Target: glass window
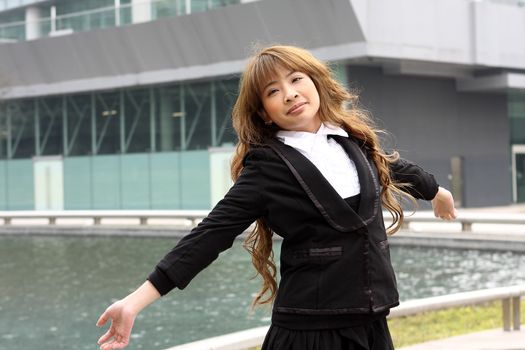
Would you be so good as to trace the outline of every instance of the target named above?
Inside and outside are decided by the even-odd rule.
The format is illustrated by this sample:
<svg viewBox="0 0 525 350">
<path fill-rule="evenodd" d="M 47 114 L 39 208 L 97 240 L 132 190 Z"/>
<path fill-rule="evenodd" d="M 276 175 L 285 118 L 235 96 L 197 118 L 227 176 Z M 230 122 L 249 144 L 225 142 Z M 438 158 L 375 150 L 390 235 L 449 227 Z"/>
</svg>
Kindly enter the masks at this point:
<svg viewBox="0 0 525 350">
<path fill-rule="evenodd" d="M 185 0 L 174 0 L 176 1 L 168 0 L 162 0 L 160 1 L 155 1 L 151 3 L 152 15 L 152 19 L 155 19 L 165 17 L 175 16 L 182 15 L 186 13 L 185 4 Z"/>
<path fill-rule="evenodd" d="M 525 93 L 510 93 L 509 96 L 509 106 L 508 104 L 510 121 L 511 139 L 511 143 L 516 144 L 525 144 Z"/>
<path fill-rule="evenodd" d="M 21 22 L 25 21 L 25 9 L 21 9 L 19 10 L 14 10 L 3 13 L 0 13 L 0 24 L 17 22 Z"/>
<path fill-rule="evenodd" d="M 239 0 L 208 0 L 210 9 L 211 8 L 228 6 L 229 5 L 241 3 L 240 2 Z"/>
<path fill-rule="evenodd" d="M 56 2 L 56 6 L 57 16 L 59 15 L 68 14 L 85 11 L 97 9 L 107 7 L 114 7 L 115 3 L 114 0 L 89 0 L 77 1 L 63 0 Z"/>
<path fill-rule="evenodd" d="M 0 103 L 0 159 L 6 159 L 7 157 L 7 150 L 8 134 L 7 111 L 7 105 L 3 103 Z"/>
<path fill-rule="evenodd" d="M 63 154 L 63 101 L 64 97 L 48 97 L 46 98 L 36 99 L 38 107 L 38 118 L 39 138 L 37 141 L 39 145 L 41 155 L 58 155 Z"/>
<path fill-rule="evenodd" d="M 124 128 L 125 132 L 124 137 L 124 153 L 151 152 L 150 135 L 151 123 L 150 116 L 151 112 L 150 99 L 150 88 L 145 89 L 140 89 L 128 90 L 124 92 L 124 107 L 123 111 L 124 119 Z"/>
<path fill-rule="evenodd" d="M 57 21 L 56 30 L 65 29 L 72 29 L 75 31 L 87 31 L 93 29 L 111 27 L 115 26 L 115 19 L 114 0 L 91 0 L 87 1 L 62 1 L 56 3 Z"/>
<path fill-rule="evenodd" d="M 238 91 L 238 85 L 239 81 L 237 77 L 232 79 L 224 80 L 215 82 L 215 92 L 216 124 L 216 146 L 220 146 L 226 144 L 234 144 L 237 142 L 237 138 L 231 122 L 231 114 L 233 105 L 237 97 Z"/>
<path fill-rule="evenodd" d="M 7 102 L 6 111 L 7 119 L 10 124 L 9 128 L 10 132 L 9 136 L 10 140 L 8 147 L 8 158 L 29 158 L 35 154 L 35 105 L 33 100 L 16 100 Z"/>
<path fill-rule="evenodd" d="M 132 22 L 132 7 L 130 6 L 131 2 L 131 0 L 121 0 L 120 3 L 121 6 L 119 11 L 120 21 L 120 25 L 131 24 Z"/>
<path fill-rule="evenodd" d="M 105 93 L 99 93 L 95 94 L 95 147 L 96 154 L 111 154 L 120 153 L 120 128 L 119 117 L 120 109 L 118 92 L 107 92 Z"/>
<path fill-rule="evenodd" d="M 211 97 L 211 89 L 209 81 L 202 83 L 195 83 L 184 85 L 184 112 L 183 119 L 184 131 L 183 150 L 196 150 L 207 149 L 211 144 Z"/>
<path fill-rule="evenodd" d="M 0 38 L 5 39 L 17 41 L 24 41 L 26 36 L 25 32 L 26 28 L 24 21 L 25 21 L 25 10 L 18 10 L 14 11 L 10 11 L 6 13 L 0 13 Z"/>
<path fill-rule="evenodd" d="M 92 112 L 91 101 L 91 95 L 74 95 L 66 97 L 67 132 L 67 138 L 66 153 L 68 156 L 79 155 L 87 155 L 92 154 L 92 147 L 91 116 Z"/>
<path fill-rule="evenodd" d="M 182 89 L 180 85 L 175 85 L 171 86 L 164 86 L 157 89 L 156 99 L 155 99 L 157 107 L 155 118 L 155 149 L 162 152 L 180 150 L 181 148 L 181 129 L 183 120 L 182 101 Z"/>
<path fill-rule="evenodd" d="M 192 0 L 191 3 L 191 11 L 192 13 L 205 11 L 209 9 L 209 5 L 210 5 L 208 0 Z"/>
</svg>

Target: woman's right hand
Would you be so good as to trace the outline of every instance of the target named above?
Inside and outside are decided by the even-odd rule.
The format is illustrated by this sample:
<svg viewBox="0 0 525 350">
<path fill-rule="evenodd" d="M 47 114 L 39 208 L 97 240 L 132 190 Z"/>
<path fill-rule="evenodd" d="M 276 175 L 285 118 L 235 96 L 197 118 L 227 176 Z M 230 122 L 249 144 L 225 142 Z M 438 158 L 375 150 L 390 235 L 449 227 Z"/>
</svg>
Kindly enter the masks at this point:
<svg viewBox="0 0 525 350">
<path fill-rule="evenodd" d="M 133 325 L 136 317 L 141 310 L 160 297 L 159 293 L 155 287 L 149 281 L 145 281 L 140 287 L 123 299 L 116 302 L 109 306 L 100 317 L 96 324 L 99 327 L 103 326 L 108 320 L 112 320 L 109 330 L 97 340 L 101 350 L 106 350 L 121 349 L 125 347 L 129 344 L 130 337 Z"/>
<path fill-rule="evenodd" d="M 121 349 L 125 347 L 129 344 L 129 341 L 136 314 L 131 308 L 126 305 L 125 299 L 116 302 L 109 306 L 106 310 L 100 317 L 96 325 L 99 327 L 103 326 L 108 320 L 112 320 L 110 327 L 106 333 L 99 338 L 98 342 L 101 350 Z"/>
</svg>

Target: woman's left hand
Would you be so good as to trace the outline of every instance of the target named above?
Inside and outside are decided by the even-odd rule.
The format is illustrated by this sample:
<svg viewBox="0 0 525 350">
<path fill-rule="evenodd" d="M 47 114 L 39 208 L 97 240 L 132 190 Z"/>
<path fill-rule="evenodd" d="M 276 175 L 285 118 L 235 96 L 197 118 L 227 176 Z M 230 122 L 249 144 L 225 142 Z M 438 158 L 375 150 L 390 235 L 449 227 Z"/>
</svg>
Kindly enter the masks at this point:
<svg viewBox="0 0 525 350">
<path fill-rule="evenodd" d="M 102 326 L 109 320 L 111 320 L 111 324 L 109 329 L 98 341 L 101 350 L 108 350 L 121 349 L 127 346 L 129 342 L 132 329 L 136 315 L 133 311 L 132 313 L 124 298 L 124 300 L 120 300 L 114 303 L 109 307 L 106 310 L 100 317 L 97 323 L 98 328 Z"/>
<path fill-rule="evenodd" d="M 451 192 L 440 186 L 436 195 L 432 201 L 431 201 L 435 216 L 440 218 L 444 220 L 454 220 L 457 216 L 457 210 L 455 209 L 453 196 L 452 196 Z"/>
</svg>

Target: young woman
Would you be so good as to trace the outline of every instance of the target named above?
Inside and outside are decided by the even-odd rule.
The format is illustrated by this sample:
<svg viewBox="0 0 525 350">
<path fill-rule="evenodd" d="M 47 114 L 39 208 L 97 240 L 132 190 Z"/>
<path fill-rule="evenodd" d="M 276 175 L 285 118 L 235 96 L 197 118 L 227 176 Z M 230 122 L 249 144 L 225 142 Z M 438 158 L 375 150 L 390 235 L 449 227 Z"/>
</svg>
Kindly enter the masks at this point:
<svg viewBox="0 0 525 350">
<path fill-rule="evenodd" d="M 111 319 L 110 329 L 99 339 L 100 349 L 120 349 L 127 345 L 136 315 L 150 303 L 175 288 L 184 289 L 193 277 L 233 244 L 234 239 L 256 221 L 255 228 L 246 241 L 254 266 L 263 279 L 262 287 L 253 304 L 273 303 L 272 324 L 262 349 L 280 350 L 393 349 L 385 317 L 398 302 L 395 277 L 390 261 L 388 241 L 382 215 L 383 206 L 392 214 L 393 223 L 387 230 L 394 234 L 403 221 L 401 198 L 431 200 L 436 216 L 448 220 L 457 217 L 451 193 L 438 185 L 434 178 L 419 167 L 399 158 L 397 153 L 387 154 L 382 151 L 375 129 L 366 114 L 348 103 L 357 100 L 333 78 L 327 66 L 302 49 L 289 46 L 271 46 L 258 51 L 250 60 L 241 79 L 239 94 L 233 110 L 233 123 L 239 139 L 232 163 L 232 174 L 235 184 L 204 220 L 186 236 L 158 264 L 145 283 L 134 292 L 109 307 L 96 323 L 101 326 Z M 281 277 L 278 288 L 272 250 L 272 233 L 283 237 L 280 258 Z"/>
</svg>

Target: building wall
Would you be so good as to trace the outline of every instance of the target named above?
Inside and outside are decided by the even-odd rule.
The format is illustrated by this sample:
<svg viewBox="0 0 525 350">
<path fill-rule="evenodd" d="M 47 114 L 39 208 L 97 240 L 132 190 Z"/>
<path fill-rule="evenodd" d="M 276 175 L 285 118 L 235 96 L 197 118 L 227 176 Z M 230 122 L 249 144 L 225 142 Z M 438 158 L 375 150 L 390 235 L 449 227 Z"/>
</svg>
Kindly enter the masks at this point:
<svg viewBox="0 0 525 350">
<path fill-rule="evenodd" d="M 506 205 L 512 201 L 511 192 L 510 155 L 509 150 L 510 139 L 509 121 L 507 115 L 507 95 L 501 94 L 464 93 L 456 91 L 455 81 L 451 79 L 426 78 L 395 75 L 384 75 L 381 69 L 353 66 L 349 66 L 348 71 L 350 86 L 359 90 L 363 107 L 367 108 L 377 120 L 380 127 L 391 133 L 385 144 L 398 150 L 406 158 L 416 162 L 436 175 L 438 182 L 446 187 L 451 189 L 451 157 L 461 156 L 463 160 L 463 206 Z"/>
<path fill-rule="evenodd" d="M 15 160 L 0 160 L 0 210 L 30 210 L 34 209 L 34 182 L 32 161 L 27 159 L 19 159 Z"/>
<path fill-rule="evenodd" d="M 209 209 L 211 201 L 210 194 L 210 163 L 208 151 L 188 151 L 184 152 L 174 152 L 139 154 L 88 156 L 63 158 L 63 185 L 64 191 L 63 210 L 113 209 Z M 0 160 L 0 210 L 35 210 L 34 164 L 32 159 Z"/>
</svg>

